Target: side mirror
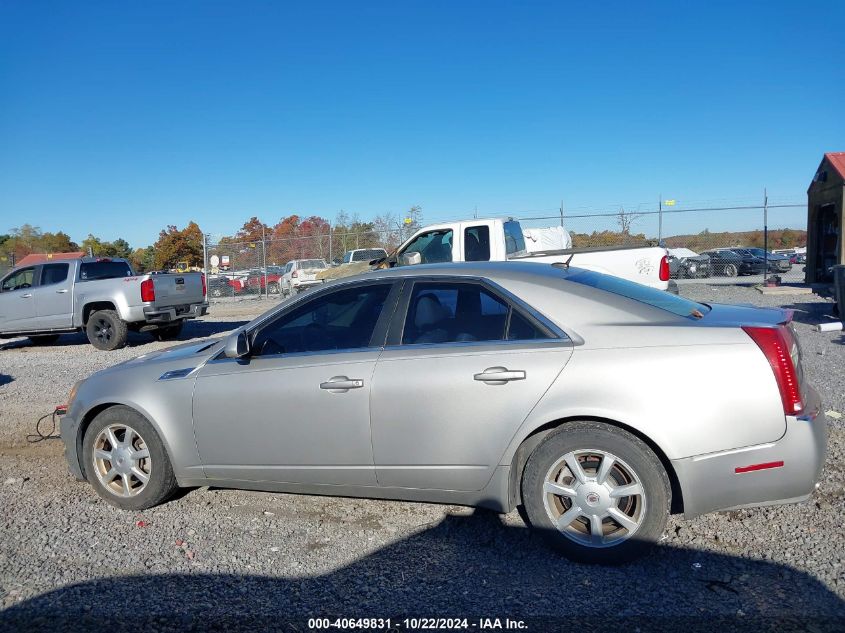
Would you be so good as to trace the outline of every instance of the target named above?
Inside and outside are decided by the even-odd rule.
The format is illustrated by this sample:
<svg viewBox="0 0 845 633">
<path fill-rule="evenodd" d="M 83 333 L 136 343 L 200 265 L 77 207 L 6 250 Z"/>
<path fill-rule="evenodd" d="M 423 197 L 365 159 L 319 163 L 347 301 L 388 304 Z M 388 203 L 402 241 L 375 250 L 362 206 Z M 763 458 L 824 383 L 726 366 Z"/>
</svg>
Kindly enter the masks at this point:
<svg viewBox="0 0 845 633">
<path fill-rule="evenodd" d="M 421 253 L 415 251 L 411 251 L 400 254 L 399 261 L 400 266 L 406 266 L 422 264 Z"/>
<path fill-rule="evenodd" d="M 228 336 L 225 343 L 224 354 L 227 358 L 242 358 L 248 355 L 250 351 L 250 346 L 247 334 L 244 330 L 239 330 L 239 331 Z"/>
</svg>

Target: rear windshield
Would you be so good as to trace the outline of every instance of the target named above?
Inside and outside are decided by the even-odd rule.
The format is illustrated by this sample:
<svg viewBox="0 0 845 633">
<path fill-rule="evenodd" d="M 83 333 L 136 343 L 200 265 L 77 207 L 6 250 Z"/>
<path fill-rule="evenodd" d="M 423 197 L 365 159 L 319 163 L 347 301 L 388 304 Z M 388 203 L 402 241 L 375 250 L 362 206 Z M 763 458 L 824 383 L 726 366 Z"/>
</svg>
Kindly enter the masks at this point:
<svg viewBox="0 0 845 633">
<path fill-rule="evenodd" d="M 369 261 L 377 258 L 381 258 L 385 257 L 385 251 L 382 249 L 368 249 L 364 250 L 353 251 L 351 261 Z"/>
<path fill-rule="evenodd" d="M 80 279 L 84 281 L 91 280 L 95 280 L 121 278 L 133 276 L 132 270 L 127 262 L 123 261 L 103 261 L 101 262 L 92 262 L 82 263 L 80 270 Z"/>
<path fill-rule="evenodd" d="M 304 269 L 314 268 L 321 269 L 326 268 L 326 263 L 322 260 L 315 260 L 301 260 L 299 263 L 299 268 Z"/>
<path fill-rule="evenodd" d="M 506 221 L 503 226 L 505 237 L 506 251 L 506 255 L 510 255 L 524 252 L 526 249 L 524 238 L 520 223 L 515 221 Z"/>
<path fill-rule="evenodd" d="M 695 302 L 670 293 L 616 277 L 591 271 L 580 271 L 567 276 L 567 280 L 618 295 L 667 311 L 679 316 L 697 319 L 702 317 L 711 309 L 707 305 Z"/>
</svg>

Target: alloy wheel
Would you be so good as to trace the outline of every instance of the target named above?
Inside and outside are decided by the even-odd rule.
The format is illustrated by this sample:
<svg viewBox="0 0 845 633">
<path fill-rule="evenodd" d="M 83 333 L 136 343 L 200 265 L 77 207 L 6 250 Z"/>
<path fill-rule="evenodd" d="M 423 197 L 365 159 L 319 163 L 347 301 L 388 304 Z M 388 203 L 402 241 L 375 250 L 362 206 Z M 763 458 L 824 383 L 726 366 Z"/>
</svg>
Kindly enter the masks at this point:
<svg viewBox="0 0 845 633">
<path fill-rule="evenodd" d="M 121 497 L 134 497 L 144 490 L 150 480 L 152 465 L 149 448 L 140 434 L 129 426 L 124 424 L 113 424 L 106 427 L 98 434 L 94 444 L 93 457 L 94 471 L 101 485 L 112 494 Z"/>
<path fill-rule="evenodd" d="M 543 500 L 546 511 L 553 524 L 564 536 L 581 545 L 593 548 L 603 548 L 617 545 L 635 535 L 645 519 L 647 506 L 645 490 L 640 478 L 630 466 L 616 456 L 608 452 L 594 449 L 583 449 L 569 452 L 556 461 L 546 474 L 543 484 Z"/>
</svg>

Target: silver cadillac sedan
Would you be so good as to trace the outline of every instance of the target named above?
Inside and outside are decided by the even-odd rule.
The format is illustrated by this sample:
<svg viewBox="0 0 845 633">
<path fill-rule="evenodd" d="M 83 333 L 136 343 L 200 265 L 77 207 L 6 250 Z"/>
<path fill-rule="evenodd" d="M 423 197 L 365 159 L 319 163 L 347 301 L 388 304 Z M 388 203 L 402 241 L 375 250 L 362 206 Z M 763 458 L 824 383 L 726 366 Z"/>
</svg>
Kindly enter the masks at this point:
<svg viewBox="0 0 845 633">
<path fill-rule="evenodd" d="M 71 472 L 117 508 L 138 511 L 166 501 L 178 487 L 206 486 L 464 504 L 507 512 L 518 506 L 529 524 L 569 557 L 581 562 L 618 563 L 634 558 L 660 537 L 670 511 L 692 516 L 717 510 L 801 501 L 811 495 L 825 459 L 827 432 L 818 394 L 804 379 L 800 349 L 787 311 L 703 304 L 595 272 L 547 264 L 479 263 L 405 267 L 339 280 L 288 300 L 224 339 L 200 341 L 145 355 L 98 373 L 75 386 L 60 427 Z"/>
</svg>

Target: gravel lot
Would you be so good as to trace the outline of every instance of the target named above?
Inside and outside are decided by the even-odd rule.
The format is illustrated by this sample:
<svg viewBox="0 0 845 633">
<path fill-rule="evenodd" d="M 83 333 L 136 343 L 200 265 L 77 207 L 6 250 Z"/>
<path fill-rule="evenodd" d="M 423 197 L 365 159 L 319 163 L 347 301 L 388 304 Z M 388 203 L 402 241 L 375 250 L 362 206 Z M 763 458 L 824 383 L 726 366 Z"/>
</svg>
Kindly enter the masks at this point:
<svg viewBox="0 0 845 633">
<path fill-rule="evenodd" d="M 830 419 L 830 450 L 821 486 L 811 502 L 800 505 L 722 513 L 687 521 L 673 517 L 661 546 L 645 559 L 622 568 L 582 567 L 555 556 L 528 532 L 516 512 L 505 516 L 460 507 L 207 489 L 194 490 L 161 507 L 141 513 L 121 512 L 102 502 L 89 487 L 68 477 L 58 440 L 28 444 L 36 419 L 64 401 L 74 381 L 102 368 L 166 345 L 136 334 L 126 349 L 108 353 L 96 351 L 76 334 L 51 347 L 33 347 L 24 339 L 6 342 L 0 350 L 0 607 L 0 629 L 98 628 L 122 623 L 150 630 L 220 627 L 306 630 L 305 622 L 286 619 L 312 615 L 371 617 L 424 616 L 557 617 L 529 622 L 531 630 L 544 630 L 574 617 L 659 616 L 658 620 L 643 620 L 643 631 L 661 627 L 710 630 L 720 617 L 731 618 L 730 627 L 781 630 L 842 630 L 845 619 L 845 472 L 845 420 Z M 815 333 L 809 325 L 828 318 L 833 303 L 812 295 L 763 296 L 748 287 L 683 284 L 681 294 L 703 301 L 795 307 L 808 377 L 822 393 L 826 409 L 845 413 L 845 337 L 840 333 Z M 214 306 L 208 318 L 187 325 L 181 339 L 223 335 L 269 306 L 266 300 Z"/>
</svg>

